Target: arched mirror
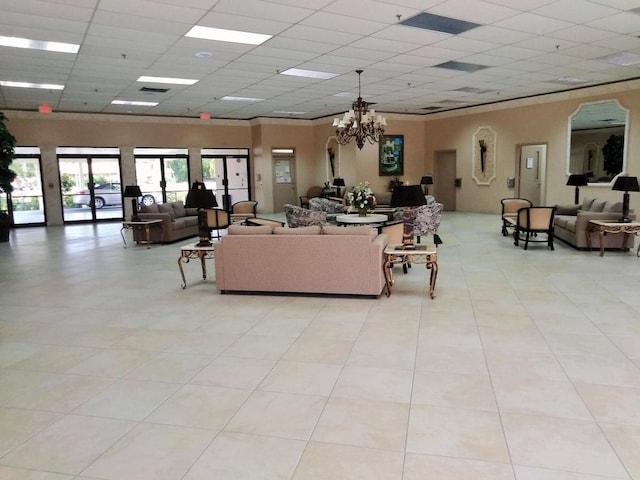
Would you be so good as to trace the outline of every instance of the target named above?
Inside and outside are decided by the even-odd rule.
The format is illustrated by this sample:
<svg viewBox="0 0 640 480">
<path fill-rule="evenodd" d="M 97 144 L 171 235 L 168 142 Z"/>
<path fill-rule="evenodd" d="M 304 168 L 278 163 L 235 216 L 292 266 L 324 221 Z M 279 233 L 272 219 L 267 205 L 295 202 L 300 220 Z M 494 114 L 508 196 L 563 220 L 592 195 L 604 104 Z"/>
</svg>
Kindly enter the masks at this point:
<svg viewBox="0 0 640 480">
<path fill-rule="evenodd" d="M 568 128 L 568 136 L 569 140 L 567 160 L 567 174 L 585 174 L 588 179 L 589 185 L 596 185 L 610 186 L 614 178 L 619 174 L 626 171 L 627 157 L 628 119 L 629 110 L 621 106 L 616 99 L 596 102 L 584 103 L 569 117 Z"/>
</svg>

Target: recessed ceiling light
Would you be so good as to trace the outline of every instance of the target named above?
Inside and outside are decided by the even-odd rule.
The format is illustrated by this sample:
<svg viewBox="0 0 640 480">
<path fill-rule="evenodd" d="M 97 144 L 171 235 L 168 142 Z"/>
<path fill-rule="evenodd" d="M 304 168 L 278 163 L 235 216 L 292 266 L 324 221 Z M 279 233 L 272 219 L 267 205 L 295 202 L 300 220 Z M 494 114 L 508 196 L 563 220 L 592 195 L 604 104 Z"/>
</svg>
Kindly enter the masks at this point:
<svg viewBox="0 0 640 480">
<path fill-rule="evenodd" d="M 598 60 L 622 66 L 628 66 L 635 65 L 640 63 L 640 55 L 628 52 L 621 52 L 601 57 L 596 60 Z"/>
<path fill-rule="evenodd" d="M 342 92 L 335 94 L 332 96 L 341 97 L 345 97 L 349 98 L 351 97 L 355 98 L 356 95 L 350 92 Z"/>
<path fill-rule="evenodd" d="M 495 91 L 491 89 L 487 89 L 472 87 L 463 87 L 453 90 L 455 91 L 467 93 L 471 93 L 482 94 L 491 92 Z"/>
<path fill-rule="evenodd" d="M 198 80 L 194 79 L 177 78 L 167 77 L 142 76 L 141 76 L 136 80 L 139 82 L 162 83 L 169 84 L 188 85 L 192 85 L 198 82 Z"/>
<path fill-rule="evenodd" d="M 292 68 L 279 73 L 279 74 L 294 76 L 304 77 L 309 78 L 330 79 L 335 77 L 339 75 L 337 74 L 326 72 L 316 71 Z"/>
<path fill-rule="evenodd" d="M 158 105 L 158 102 L 152 102 L 136 101 L 114 100 L 110 104 L 117 105 L 123 105 L 144 106 L 154 106 Z"/>
<path fill-rule="evenodd" d="M 0 86 L 8 87 L 27 88 L 45 89 L 54 90 L 63 90 L 65 85 L 51 84 L 43 84 L 23 82 L 5 81 L 0 81 Z"/>
<path fill-rule="evenodd" d="M 200 52 L 196 52 L 195 55 L 198 58 L 209 58 L 213 56 L 213 52 L 205 51 L 198 51 Z"/>
<path fill-rule="evenodd" d="M 240 31 L 223 29 L 199 26 L 197 25 L 184 35 L 187 37 L 219 41 L 244 44 L 259 45 L 273 37 L 269 35 Z"/>
<path fill-rule="evenodd" d="M 572 85 L 577 85 L 585 83 L 587 83 L 587 80 L 571 77 L 561 77 L 559 78 L 549 82 L 552 83 L 556 83 Z"/>
<path fill-rule="evenodd" d="M 274 113 L 279 114 L 298 115 L 302 115 L 306 113 L 307 112 L 297 111 L 274 111 Z"/>
<path fill-rule="evenodd" d="M 256 102 L 263 101 L 264 99 L 248 97 L 227 96 L 224 96 L 220 98 L 220 100 L 231 101 L 237 101 Z"/>
<path fill-rule="evenodd" d="M 76 53 L 79 51 L 80 45 L 74 44 L 55 42 L 35 40 L 23 38 L 15 37 L 0 36 L 0 46 L 5 46 L 18 48 L 42 50 L 49 51 L 67 53 Z"/>
</svg>

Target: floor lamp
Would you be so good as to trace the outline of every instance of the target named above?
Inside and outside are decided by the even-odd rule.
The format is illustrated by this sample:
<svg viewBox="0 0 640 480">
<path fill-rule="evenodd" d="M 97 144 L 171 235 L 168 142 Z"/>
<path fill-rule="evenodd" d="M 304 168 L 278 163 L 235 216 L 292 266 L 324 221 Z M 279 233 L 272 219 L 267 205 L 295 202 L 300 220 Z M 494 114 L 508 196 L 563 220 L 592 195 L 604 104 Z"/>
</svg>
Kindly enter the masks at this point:
<svg viewBox="0 0 640 480">
<path fill-rule="evenodd" d="M 639 183 L 637 177 L 623 176 L 618 176 L 611 190 L 624 191 L 623 200 L 623 208 L 621 222 L 626 223 L 631 222 L 631 219 L 629 217 L 629 192 L 632 191 L 636 192 L 640 191 Z"/>
<path fill-rule="evenodd" d="M 137 185 L 129 185 L 125 187 L 124 196 L 126 198 L 131 198 L 132 212 L 131 221 L 135 222 L 140 221 L 138 214 L 138 203 L 137 199 L 142 196 L 141 188 Z"/>
<path fill-rule="evenodd" d="M 433 185 L 433 177 L 429 175 L 425 176 L 422 176 L 420 181 L 420 185 L 426 185 L 424 195 L 429 195 L 429 185 Z"/>
<path fill-rule="evenodd" d="M 391 207 L 404 207 L 403 218 L 403 249 L 411 249 L 415 248 L 414 239 L 414 216 L 412 210 L 413 207 L 427 204 L 424 194 L 420 185 L 401 185 L 393 188 L 390 204 Z"/>
<path fill-rule="evenodd" d="M 582 174 L 571 174 L 569 177 L 566 185 L 571 186 L 575 186 L 575 200 L 574 202 L 577 206 L 579 203 L 579 186 L 586 186 L 588 183 L 586 175 Z"/>
</svg>

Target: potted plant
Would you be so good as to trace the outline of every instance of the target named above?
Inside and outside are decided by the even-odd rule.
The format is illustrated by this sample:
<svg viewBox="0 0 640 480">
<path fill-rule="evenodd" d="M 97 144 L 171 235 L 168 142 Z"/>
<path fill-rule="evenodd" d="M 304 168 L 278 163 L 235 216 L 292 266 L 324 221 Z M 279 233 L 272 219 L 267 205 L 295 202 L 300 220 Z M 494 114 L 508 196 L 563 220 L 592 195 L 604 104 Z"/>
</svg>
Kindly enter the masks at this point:
<svg viewBox="0 0 640 480">
<path fill-rule="evenodd" d="M 16 174 L 10 167 L 15 156 L 15 151 L 16 139 L 9 132 L 5 124 L 6 118 L 3 112 L 0 112 L 0 195 L 4 194 L 6 205 L 0 196 L 0 242 L 5 242 L 9 241 L 9 233 L 12 223 L 11 216 L 9 210 L 11 193 L 13 189 L 12 182 L 15 178 Z"/>
</svg>

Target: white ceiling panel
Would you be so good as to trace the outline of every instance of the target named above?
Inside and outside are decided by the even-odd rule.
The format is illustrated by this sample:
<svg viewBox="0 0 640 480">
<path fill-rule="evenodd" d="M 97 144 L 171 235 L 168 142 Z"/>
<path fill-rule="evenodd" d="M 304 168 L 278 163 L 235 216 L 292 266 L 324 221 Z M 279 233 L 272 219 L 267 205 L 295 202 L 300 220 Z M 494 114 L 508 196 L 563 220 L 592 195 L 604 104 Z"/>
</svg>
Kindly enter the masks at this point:
<svg viewBox="0 0 640 480">
<path fill-rule="evenodd" d="M 640 77 L 640 66 L 623 67 L 598 60 L 605 54 L 623 52 L 640 53 L 640 15 L 626 11 L 640 6 L 639 0 L 404 0 L 0 0 L 0 35 L 82 44 L 78 55 L 0 47 L 0 79 L 67 85 L 63 92 L 0 87 L 0 109 L 35 109 L 39 103 L 50 103 L 56 111 L 102 112 L 195 117 L 202 111 L 226 118 L 249 119 L 259 115 L 291 117 L 276 111 L 300 111 L 306 113 L 292 118 L 318 118 L 324 115 L 338 115 L 356 98 L 358 86 L 357 68 L 365 69 L 361 78 L 363 99 L 376 104 L 377 111 L 428 113 L 424 108 L 435 105 L 442 109 L 487 103 Z M 261 46 L 188 38 L 183 35 L 195 24 L 275 35 Z M 404 19 L 424 11 L 482 25 L 458 35 L 399 25 L 397 15 Z M 135 80 L 141 75 L 193 78 L 200 80 L 192 86 L 167 85 L 168 93 L 140 93 L 143 84 Z M 336 78 L 324 80 L 278 75 L 277 71 L 292 67 L 336 73 Z M 158 100 L 158 107 L 112 106 L 113 98 Z M 447 62 L 473 63 L 488 67 L 472 73 L 437 66 Z M 264 101 L 248 103 L 214 100 L 226 95 L 260 98 Z M 587 82 L 578 86 L 559 83 L 561 77 L 579 78 Z M 491 90 L 485 94 L 456 90 L 464 87 Z M 335 96 L 348 91 L 349 97 Z M 206 51 L 211 56 L 198 58 Z"/>
</svg>

